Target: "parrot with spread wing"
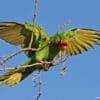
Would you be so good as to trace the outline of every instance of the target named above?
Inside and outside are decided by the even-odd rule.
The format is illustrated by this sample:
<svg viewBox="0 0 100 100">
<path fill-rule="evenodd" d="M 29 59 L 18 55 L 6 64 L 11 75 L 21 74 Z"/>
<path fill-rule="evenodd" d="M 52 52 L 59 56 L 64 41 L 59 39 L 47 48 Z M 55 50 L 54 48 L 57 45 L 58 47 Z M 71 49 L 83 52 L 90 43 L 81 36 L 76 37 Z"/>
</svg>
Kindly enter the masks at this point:
<svg viewBox="0 0 100 100">
<path fill-rule="evenodd" d="M 44 61 L 50 62 L 54 60 L 55 58 L 60 56 L 60 52 L 61 53 L 64 55 L 72 56 L 75 55 L 80 54 L 85 51 L 88 51 L 88 49 L 93 48 L 97 43 L 97 45 L 100 44 L 100 31 L 95 30 L 91 29 L 77 28 L 70 29 L 65 31 L 61 33 L 57 33 L 53 36 L 48 36 L 44 29 L 39 25 L 37 24 L 32 25 L 32 24 L 27 23 L 23 24 L 14 22 L 0 22 L 0 39 L 2 39 L 7 42 L 13 45 L 21 45 L 22 48 L 26 48 L 28 47 L 30 42 L 31 36 L 33 33 L 33 37 L 32 48 L 36 48 L 40 50 L 34 51 L 25 51 L 26 55 L 29 57 L 29 61 L 28 61 L 21 65 L 21 66 L 25 65 L 29 65 L 41 62 L 46 62 Z M 20 82 L 24 79 L 34 71 L 39 70 L 49 70 L 43 66 L 45 65 L 34 65 L 36 66 L 26 67 L 20 67 L 13 69 L 0 77 L 0 85 L 7 85 L 12 86 Z"/>
</svg>

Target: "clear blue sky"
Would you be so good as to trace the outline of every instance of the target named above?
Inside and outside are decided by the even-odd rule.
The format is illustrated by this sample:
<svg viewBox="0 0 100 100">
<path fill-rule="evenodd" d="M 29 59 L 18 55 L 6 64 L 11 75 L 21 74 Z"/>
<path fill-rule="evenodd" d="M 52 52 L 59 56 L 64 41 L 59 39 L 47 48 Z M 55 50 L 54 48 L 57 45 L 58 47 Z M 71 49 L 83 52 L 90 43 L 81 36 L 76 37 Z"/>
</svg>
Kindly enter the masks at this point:
<svg viewBox="0 0 100 100">
<path fill-rule="evenodd" d="M 100 47 L 96 46 L 94 50 L 92 49 L 88 51 L 90 52 L 86 52 L 81 55 L 70 57 L 69 62 L 68 60 L 69 69 L 67 73 L 64 77 L 60 76 L 61 65 L 52 69 L 47 72 L 43 73 L 42 78 L 43 81 L 45 85 L 43 87 L 42 95 L 40 100 L 96 100 L 96 97 L 100 97 Z M 59 25 L 61 25 L 62 26 L 64 22 L 69 22 L 69 26 L 65 29 L 72 27 L 76 27 L 91 28 L 95 29 L 100 30 L 100 0 L 40 0 L 39 5 L 37 20 L 37 22 L 43 26 L 45 28 L 49 35 L 52 35 L 59 30 Z M 0 0 L 0 22 L 3 21 L 9 21 L 24 22 L 28 22 L 32 23 L 33 11 L 33 0 Z M 0 87 L 0 100 L 35 100 L 36 94 L 37 96 L 37 89 L 34 89 L 32 79 L 32 75 L 31 75 L 21 83 L 13 87 L 4 86 Z M 5 56 L 19 49 L 19 47 L 13 46 L 0 40 L 0 56 Z M 27 60 L 27 58 L 23 53 L 22 55 L 15 57 L 16 58 L 11 60 L 5 65 L 8 66 L 16 66 L 23 63 L 23 62 Z"/>
</svg>

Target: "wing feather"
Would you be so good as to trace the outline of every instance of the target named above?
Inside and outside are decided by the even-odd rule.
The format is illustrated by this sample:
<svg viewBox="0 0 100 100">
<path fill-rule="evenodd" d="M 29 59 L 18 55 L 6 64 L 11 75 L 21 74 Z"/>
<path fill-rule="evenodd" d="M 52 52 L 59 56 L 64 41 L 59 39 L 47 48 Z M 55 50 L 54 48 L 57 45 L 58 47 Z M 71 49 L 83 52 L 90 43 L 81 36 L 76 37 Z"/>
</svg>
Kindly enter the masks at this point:
<svg viewBox="0 0 100 100">
<path fill-rule="evenodd" d="M 88 51 L 89 48 L 94 48 L 92 47 L 96 44 L 99 44 L 100 42 L 100 32 L 95 30 L 87 29 L 74 29 L 73 31 L 73 29 L 69 31 L 66 35 L 66 36 L 69 35 L 70 37 L 70 32 L 72 36 L 72 33 L 75 34 L 68 39 L 69 41 L 69 43 L 66 49 L 66 54 L 71 55 L 76 55 L 82 53 L 84 51 Z"/>
<path fill-rule="evenodd" d="M 4 40 L 9 43 L 13 44 L 14 45 L 18 45 L 22 44 L 26 41 L 28 40 L 26 39 L 28 36 L 29 34 L 29 37 L 31 33 L 32 32 L 26 29 L 24 24 L 20 24 L 15 22 L 0 22 L 0 38 Z"/>
<path fill-rule="evenodd" d="M 75 50 L 76 48 L 76 54 L 81 53 L 82 52 L 82 48 L 77 44 L 75 42 L 71 41 L 72 45 L 73 44 Z"/>
</svg>

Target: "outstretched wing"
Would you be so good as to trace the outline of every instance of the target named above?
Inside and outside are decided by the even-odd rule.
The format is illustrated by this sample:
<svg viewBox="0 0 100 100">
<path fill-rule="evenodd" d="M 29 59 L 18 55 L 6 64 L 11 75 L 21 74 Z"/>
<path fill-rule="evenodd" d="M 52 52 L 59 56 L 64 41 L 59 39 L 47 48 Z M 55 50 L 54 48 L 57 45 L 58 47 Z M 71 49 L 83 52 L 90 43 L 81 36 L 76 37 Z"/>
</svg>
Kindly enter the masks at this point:
<svg viewBox="0 0 100 100">
<path fill-rule="evenodd" d="M 27 29 L 26 28 L 24 24 L 20 24 L 15 22 L 0 22 L 0 38 L 6 41 L 7 42 L 12 44 L 15 45 L 23 44 L 25 41 L 27 37 L 27 40 L 29 36 L 30 38 L 31 32 L 31 31 Z"/>
<path fill-rule="evenodd" d="M 69 31 L 66 33 L 65 31 L 64 35 L 68 38 L 69 43 L 66 49 L 66 54 L 71 55 L 76 55 L 82 53 L 84 51 L 86 51 L 90 48 L 94 48 L 92 47 L 96 44 L 99 44 L 100 42 L 100 31 L 93 30 L 89 29 L 73 29 Z"/>
</svg>

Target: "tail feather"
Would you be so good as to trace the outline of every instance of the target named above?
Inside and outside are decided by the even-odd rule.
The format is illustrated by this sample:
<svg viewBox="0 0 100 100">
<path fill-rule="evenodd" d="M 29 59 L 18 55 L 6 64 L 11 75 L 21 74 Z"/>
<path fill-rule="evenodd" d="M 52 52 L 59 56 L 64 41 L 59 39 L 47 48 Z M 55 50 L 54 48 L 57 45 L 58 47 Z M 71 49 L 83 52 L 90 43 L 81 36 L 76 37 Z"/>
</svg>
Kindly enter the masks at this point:
<svg viewBox="0 0 100 100">
<path fill-rule="evenodd" d="M 35 70 L 38 68 L 34 66 L 35 67 L 30 68 L 26 68 L 20 67 L 16 69 L 16 68 L 10 71 L 2 76 L 0 76 L 0 85 L 7 85 L 11 86 L 15 85 L 21 81 L 25 78 Z M 30 62 L 26 63 L 24 65 L 30 64 Z"/>
<path fill-rule="evenodd" d="M 1 77 L 0 81 L 0 85 L 4 85 L 5 84 L 11 86 L 12 86 L 20 82 L 22 78 L 22 73 L 17 73 L 13 74 L 6 76 L 5 75 Z"/>
</svg>

